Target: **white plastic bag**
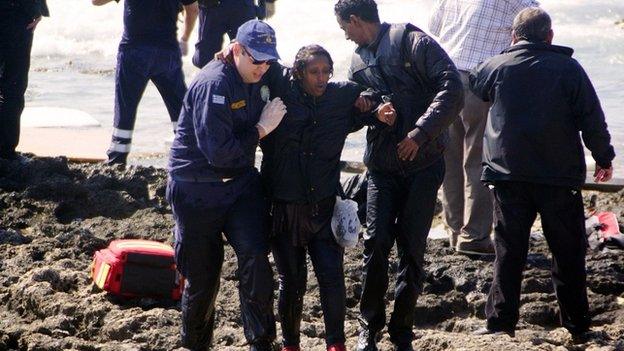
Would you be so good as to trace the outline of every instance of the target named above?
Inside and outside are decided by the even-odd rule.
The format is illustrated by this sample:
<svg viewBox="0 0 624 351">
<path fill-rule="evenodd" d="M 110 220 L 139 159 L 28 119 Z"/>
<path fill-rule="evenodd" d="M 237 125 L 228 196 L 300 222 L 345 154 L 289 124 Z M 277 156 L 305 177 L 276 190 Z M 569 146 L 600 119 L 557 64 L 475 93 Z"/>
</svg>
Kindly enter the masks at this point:
<svg viewBox="0 0 624 351">
<path fill-rule="evenodd" d="M 361 224 L 357 214 L 358 206 L 355 201 L 348 199 L 342 199 L 341 197 L 337 197 L 331 222 L 331 226 L 334 237 L 338 244 L 345 248 L 355 247 L 358 241 L 359 233 L 361 229 Z"/>
</svg>

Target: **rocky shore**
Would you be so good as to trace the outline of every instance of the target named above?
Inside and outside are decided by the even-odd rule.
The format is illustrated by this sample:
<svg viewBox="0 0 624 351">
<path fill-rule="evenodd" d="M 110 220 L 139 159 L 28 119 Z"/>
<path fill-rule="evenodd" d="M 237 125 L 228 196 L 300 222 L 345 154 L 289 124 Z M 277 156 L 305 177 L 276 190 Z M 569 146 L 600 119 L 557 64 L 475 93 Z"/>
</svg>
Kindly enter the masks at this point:
<svg viewBox="0 0 624 351">
<path fill-rule="evenodd" d="M 94 288 L 89 273 L 93 253 L 115 238 L 142 238 L 171 242 L 172 217 L 165 199 L 166 174 L 164 170 L 148 167 L 111 167 L 89 164 L 73 164 L 62 158 L 32 158 L 24 163 L 0 161 L 0 350 L 174 350 L 180 348 L 178 337 L 180 313 L 177 302 L 148 299 L 120 300 Z M 545 241 L 535 236 L 532 241 L 523 287 L 521 319 L 515 339 L 505 336 L 474 337 L 470 332 L 483 325 L 485 299 L 492 276 L 491 260 L 454 254 L 444 240 L 430 240 L 426 257 L 427 279 L 417 307 L 414 348 L 424 350 L 624 350 L 624 251 L 618 250 L 589 251 L 587 260 L 589 296 L 593 321 L 593 338 L 582 344 L 575 344 L 565 330 L 558 327 L 556 301 L 550 279 L 550 258 Z M 217 304 L 217 326 L 215 332 L 215 350 L 245 350 L 238 303 L 235 258 L 228 247 L 222 275 L 220 292 Z M 345 265 L 348 311 L 345 329 L 348 349 L 354 349 L 357 335 L 357 303 L 361 292 L 360 267 L 362 258 L 361 245 L 346 252 Z M 316 281 L 310 271 L 302 325 L 302 350 L 324 350 L 324 331 Z M 624 223 L 624 192 L 610 194 L 597 194 L 597 208 L 602 211 L 613 211 Z M 387 335 L 380 344 L 381 350 L 392 350 Z M 391 288 L 387 294 L 388 306 L 394 302 Z M 391 265 L 390 270 L 393 274 L 398 267 Z"/>
</svg>

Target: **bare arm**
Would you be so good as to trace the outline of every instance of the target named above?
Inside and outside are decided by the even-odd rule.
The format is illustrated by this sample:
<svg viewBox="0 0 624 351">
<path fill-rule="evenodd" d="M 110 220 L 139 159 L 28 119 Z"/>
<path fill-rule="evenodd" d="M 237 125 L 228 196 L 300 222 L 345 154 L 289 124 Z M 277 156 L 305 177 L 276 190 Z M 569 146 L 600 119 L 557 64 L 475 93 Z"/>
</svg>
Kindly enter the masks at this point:
<svg viewBox="0 0 624 351">
<path fill-rule="evenodd" d="M 96 6 L 101 6 L 106 4 L 114 0 L 92 0 L 92 4 Z"/>
<path fill-rule="evenodd" d="M 199 10 L 197 2 L 188 5 L 184 5 L 185 18 L 184 21 L 184 28 L 183 33 L 180 39 L 183 41 L 187 42 L 189 38 L 193 31 L 198 15 Z M 92 0 L 97 1 L 99 0 Z"/>
</svg>

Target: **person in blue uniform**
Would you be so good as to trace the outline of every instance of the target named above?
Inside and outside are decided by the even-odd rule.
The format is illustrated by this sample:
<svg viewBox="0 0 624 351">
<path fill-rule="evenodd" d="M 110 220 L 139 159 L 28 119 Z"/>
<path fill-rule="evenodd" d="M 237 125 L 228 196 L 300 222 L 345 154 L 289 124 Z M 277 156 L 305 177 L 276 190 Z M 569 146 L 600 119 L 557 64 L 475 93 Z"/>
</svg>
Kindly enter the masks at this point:
<svg viewBox="0 0 624 351">
<path fill-rule="evenodd" d="M 24 108 L 24 95 L 27 87 L 30 64 L 30 57 L 34 31 L 43 16 L 50 16 L 45 0 L 0 0 L 0 159 L 14 160 L 20 158 L 15 150 L 19 142 L 21 114 Z"/>
<path fill-rule="evenodd" d="M 242 321 L 245 336 L 252 350 L 270 350 L 275 336 L 275 323 L 273 309 L 273 278 L 268 259 L 269 241 L 267 222 L 267 209 L 258 171 L 254 167 L 255 151 L 259 141 L 275 129 L 287 111 L 279 97 L 265 103 L 260 82 L 272 62 L 279 58 L 273 29 L 263 21 L 251 20 L 240 27 L 230 53 L 224 61 L 214 59 L 198 73 L 185 96 L 177 132 L 171 150 L 168 168 L 169 176 L 167 195 L 175 221 L 175 257 L 178 270 L 186 279 L 182 300 L 182 326 L 181 333 L 183 346 L 195 350 L 205 350 L 210 346 L 215 319 L 215 301 L 219 288 L 220 274 L 224 253 L 223 233 L 234 250 L 237 258 Z"/>
<path fill-rule="evenodd" d="M 336 197 L 339 193 L 340 167 L 340 157 L 347 135 L 367 124 L 379 123 L 371 113 L 361 113 L 372 109 L 373 102 L 360 95 L 364 88 L 352 82 L 328 82 L 333 73 L 333 62 L 329 53 L 319 45 L 308 45 L 298 50 L 292 70 L 282 70 L 285 83 L 277 89 L 272 89 L 277 94 L 282 94 L 288 113 L 274 133 L 262 141 L 263 155 L 262 176 L 269 191 L 272 202 L 271 208 L 273 237 L 272 250 L 279 276 L 279 290 L 278 313 L 282 328 L 283 346 L 282 351 L 300 351 L 300 325 L 307 280 L 307 255 L 309 255 L 318 281 L 325 328 L 325 338 L 328 351 L 346 351 L 344 327 L 346 297 L 343 267 L 344 250 L 335 240 L 332 233 L 331 222 Z"/>
<path fill-rule="evenodd" d="M 274 0 L 263 0 L 259 2 L 259 6 L 254 5 L 254 0 L 199 0 L 199 25 L 198 40 L 195 46 L 195 52 L 192 61 L 194 65 L 200 68 L 212 60 L 215 54 L 220 51 L 223 43 L 223 37 L 226 32 L 230 39 L 234 38 L 240 25 L 245 22 L 257 17 L 261 19 L 270 17 L 274 11 Z"/>
<path fill-rule="evenodd" d="M 124 0 L 124 30 L 118 51 L 115 81 L 115 99 L 113 132 L 111 144 L 107 152 L 109 163 L 125 164 L 130 151 L 138 104 L 149 80 L 154 83 L 165 103 L 174 131 L 176 126 L 186 88 L 182 67 L 180 44 L 178 43 L 176 23 L 181 6 L 185 13 L 184 28 L 181 41 L 187 40 L 193 29 L 197 17 L 198 7 L 196 0 Z M 106 4 L 114 0 L 91 0 L 97 6 Z"/>
</svg>

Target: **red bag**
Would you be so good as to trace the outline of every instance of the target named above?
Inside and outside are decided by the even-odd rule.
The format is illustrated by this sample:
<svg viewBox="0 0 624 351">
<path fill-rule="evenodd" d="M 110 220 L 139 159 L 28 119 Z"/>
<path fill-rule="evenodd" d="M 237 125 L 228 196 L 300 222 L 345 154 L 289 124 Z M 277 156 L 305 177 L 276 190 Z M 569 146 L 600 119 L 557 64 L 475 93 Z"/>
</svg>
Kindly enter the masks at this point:
<svg viewBox="0 0 624 351">
<path fill-rule="evenodd" d="M 125 240 L 115 240 L 110 243 L 108 248 L 100 250 L 95 253 L 91 271 L 92 279 L 98 287 L 113 294 L 130 297 L 164 297 L 176 300 L 180 299 L 184 282 L 183 277 L 177 273 L 174 260 L 174 251 L 171 246 L 155 241 L 127 239 Z"/>
</svg>

